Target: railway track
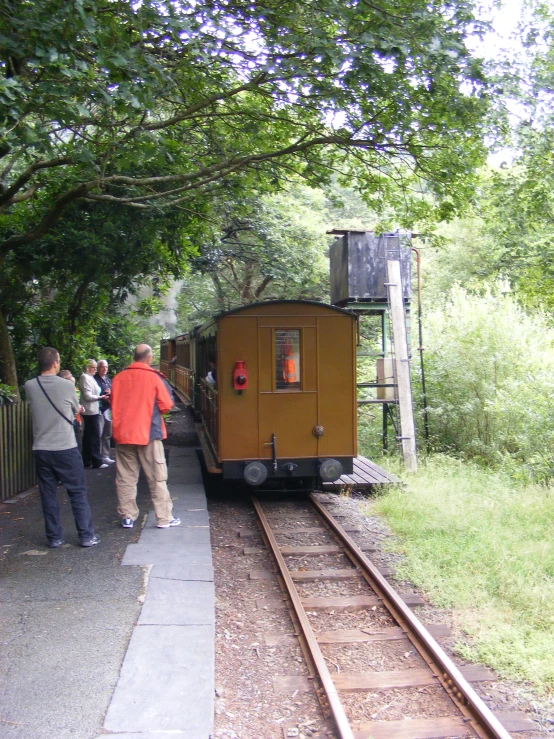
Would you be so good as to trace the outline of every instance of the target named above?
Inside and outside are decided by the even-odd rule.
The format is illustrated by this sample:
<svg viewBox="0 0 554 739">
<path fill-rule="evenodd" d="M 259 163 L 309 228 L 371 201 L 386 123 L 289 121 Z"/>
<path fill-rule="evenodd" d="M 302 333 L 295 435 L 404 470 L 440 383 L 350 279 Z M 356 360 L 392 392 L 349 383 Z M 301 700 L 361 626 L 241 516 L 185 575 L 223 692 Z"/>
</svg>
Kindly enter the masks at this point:
<svg viewBox="0 0 554 739">
<path fill-rule="evenodd" d="M 309 669 L 309 678 L 284 678 L 280 687 L 293 691 L 315 684 L 324 709 L 332 715 L 339 739 L 438 739 L 442 737 L 479 737 L 483 739 L 511 739 L 509 731 L 530 731 L 534 724 L 518 715 L 504 715 L 501 721 L 488 708 L 469 683 L 493 679 L 490 671 L 478 666 L 456 667 L 427 628 L 422 625 L 409 607 L 424 603 L 419 597 L 399 595 L 367 555 L 370 546 L 359 546 L 313 493 L 300 504 L 297 497 L 288 514 L 283 503 L 252 499 L 265 544 L 269 548 L 277 566 L 284 597 Z M 399 691 L 413 691 L 415 703 L 424 691 L 427 705 L 423 715 L 393 720 L 378 720 L 389 695 L 393 696 L 391 705 L 396 701 Z M 385 649 L 377 670 L 351 669 L 352 660 L 371 667 L 368 650 L 396 645 L 389 667 Z M 366 708 L 376 697 L 382 705 L 367 716 Z M 341 666 L 342 649 L 348 650 L 349 659 Z M 399 670 L 398 650 L 407 658 Z M 345 621 L 356 628 L 343 628 Z M 281 639 L 277 636 L 273 641 L 277 646 Z M 435 635 L 440 634 L 440 628 L 434 627 Z M 338 561 L 340 566 L 327 566 Z M 321 629 L 323 613 L 325 628 Z"/>
</svg>

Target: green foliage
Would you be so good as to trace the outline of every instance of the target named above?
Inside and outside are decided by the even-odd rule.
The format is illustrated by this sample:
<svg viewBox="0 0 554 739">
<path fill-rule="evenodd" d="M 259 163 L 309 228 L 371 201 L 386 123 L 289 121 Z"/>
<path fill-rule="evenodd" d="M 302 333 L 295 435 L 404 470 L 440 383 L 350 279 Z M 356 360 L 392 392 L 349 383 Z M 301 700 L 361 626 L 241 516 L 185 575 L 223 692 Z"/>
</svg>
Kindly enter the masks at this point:
<svg viewBox="0 0 554 739">
<path fill-rule="evenodd" d="M 289 0 L 264 5 L 222 2 L 176 4 L 167 0 L 145 0 L 139 4 L 86 0 L 7 1 L 2 8 L 3 32 L 0 45 L 1 154 L 8 159 L 0 201 L 7 209 L 6 236 L 1 253 L 41 236 L 55 224 L 70 201 L 83 198 L 143 207 L 191 206 L 190 195 L 198 189 L 211 196 L 224 179 L 226 187 L 273 186 L 295 173 L 315 182 L 328 182 L 331 165 L 358 177 L 364 190 L 383 203 L 403 169 L 422 174 L 437 197 L 446 201 L 467 194 L 468 175 L 483 155 L 478 134 L 486 105 L 481 64 L 469 55 L 464 39 L 477 28 L 469 1 L 430 5 L 422 0 L 351 4 L 329 0 L 317 4 Z M 18 215 L 22 210 L 31 216 L 31 224 L 22 229 Z M 28 202 L 39 203 L 30 215 Z"/>
<path fill-rule="evenodd" d="M 6 0 L 0 9 L 0 263 L 3 275 L 0 303 L 11 333 L 33 347 L 49 335 L 60 345 L 67 332 L 76 346 L 91 344 L 87 335 L 99 321 L 96 305 L 109 312 L 145 281 L 156 297 L 170 278 L 178 280 L 195 243 L 209 263 L 219 264 L 220 234 L 209 240 L 209 223 L 219 226 L 227 202 L 237 210 L 224 226 L 238 226 L 254 200 L 300 176 L 313 184 L 329 184 L 333 170 L 358 185 L 377 207 L 388 200 L 411 201 L 397 190 L 405 182 L 419 190 L 413 206 L 418 213 L 437 203 L 459 203 L 468 195 L 473 169 L 482 158 L 481 125 L 487 104 L 482 66 L 466 50 L 465 39 L 476 27 L 469 1 L 429 5 L 423 0 L 379 0 L 374 4 L 327 1 L 317 4 L 288 0 L 264 5 L 214 1 L 205 4 L 152 0 L 135 3 L 94 0 Z M 306 275 L 309 255 L 288 257 L 285 247 L 271 266 L 266 257 L 284 218 L 262 208 L 260 228 L 241 255 L 240 300 L 273 282 L 271 289 L 313 294 L 322 287 Z M 1 372 L 17 379 L 6 335 L 1 336 Z M 248 273 L 252 247 L 264 274 L 254 289 Z M 232 299 L 214 283 L 220 305 Z M 64 349 L 70 358 L 80 356 L 80 349 L 70 344 Z M 67 319 L 55 303 L 67 305 Z M 296 224 L 297 235 L 302 238 L 304 225 Z M 49 322 L 49 314 L 58 318 L 57 327 Z"/>
<path fill-rule="evenodd" d="M 326 234 L 328 224 L 324 192 L 295 184 L 281 193 L 240 198 L 225 204 L 225 210 L 219 214 L 220 230 L 214 229 L 209 242 L 202 245 L 199 256 L 190 260 L 190 274 L 186 275 L 178 299 L 178 331 L 190 328 L 217 312 L 265 299 L 305 299 L 328 300 L 328 267 L 327 254 L 329 238 Z"/>
<path fill-rule="evenodd" d="M 482 220 L 482 237 L 490 250 L 486 260 L 502 278 L 508 281 L 523 305 L 554 312 L 554 240 L 552 229 L 554 214 L 554 14 L 551 3 L 534 2 L 523 5 L 520 37 L 524 46 L 524 53 L 514 52 L 497 69 L 497 104 L 503 108 L 503 122 L 493 118 L 492 124 L 500 144 L 511 149 L 512 161 L 482 176 L 476 212 Z"/>
<path fill-rule="evenodd" d="M 14 387 L 4 384 L 0 383 L 0 405 L 4 404 L 4 403 L 16 400 L 17 396 L 16 392 Z"/>
<path fill-rule="evenodd" d="M 120 349 L 128 357 L 136 321 L 159 310 L 160 300 L 170 281 L 181 276 L 186 257 L 195 251 L 184 231 L 188 218 L 135 211 L 128 213 L 111 205 L 95 206 L 85 203 L 75 203 L 67 209 L 65 220 L 56 231 L 6 257 L 0 281 L 0 306 L 10 324 L 20 376 L 24 380 L 35 371 L 37 350 L 42 345 L 55 346 L 60 352 L 63 363 L 74 371 L 79 371 L 86 357 L 105 354 L 119 365 L 116 352 Z M 126 304 L 133 297 L 133 312 Z M 122 335 L 128 335 L 122 345 Z"/>
<path fill-rule="evenodd" d="M 417 474 L 406 479 L 407 486 L 385 490 L 374 505 L 401 538 L 394 546 L 406 555 L 407 561 L 398 573 L 426 591 L 434 604 L 453 608 L 455 621 L 472 639 L 460 639 L 456 649 L 464 658 L 488 664 L 505 676 L 528 681 L 546 691 L 554 691 L 554 667 L 551 657 L 554 647 L 554 612 L 550 606 L 554 598 L 554 491 L 552 487 L 532 485 L 514 485 L 506 475 L 486 471 L 472 463 L 459 461 L 443 456 L 435 456 L 425 460 Z"/>
<path fill-rule="evenodd" d="M 428 400 L 432 447 L 464 455 L 490 465 L 503 465 L 516 477 L 544 480 L 554 475 L 552 452 L 554 445 L 554 334 L 541 314 L 527 315 L 511 296 L 486 290 L 483 295 L 472 294 L 459 287 L 454 287 L 444 306 L 438 306 L 427 314 L 425 321 L 425 354 Z"/>
</svg>

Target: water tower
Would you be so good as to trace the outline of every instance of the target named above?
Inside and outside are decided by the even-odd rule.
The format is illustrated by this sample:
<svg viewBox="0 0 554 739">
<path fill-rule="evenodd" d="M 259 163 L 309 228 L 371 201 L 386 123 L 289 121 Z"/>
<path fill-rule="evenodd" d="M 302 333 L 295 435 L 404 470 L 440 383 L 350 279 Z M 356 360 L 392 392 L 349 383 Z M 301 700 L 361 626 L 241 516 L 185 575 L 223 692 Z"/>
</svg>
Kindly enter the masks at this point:
<svg viewBox="0 0 554 739">
<path fill-rule="evenodd" d="M 330 248 L 330 269 L 331 303 L 358 313 L 359 349 L 359 367 L 367 363 L 366 357 L 376 358 L 377 371 L 375 381 L 359 375 L 358 387 L 376 389 L 376 397 L 358 399 L 359 405 L 376 404 L 383 406 L 383 448 L 387 449 L 389 421 L 395 430 L 395 437 L 402 447 L 407 467 L 415 470 L 415 433 L 411 392 L 409 340 L 409 320 L 412 291 L 411 258 L 411 233 L 376 234 L 370 231 L 334 229 L 328 233 L 338 236 Z M 363 320 L 380 318 L 380 352 L 360 348 Z"/>
</svg>

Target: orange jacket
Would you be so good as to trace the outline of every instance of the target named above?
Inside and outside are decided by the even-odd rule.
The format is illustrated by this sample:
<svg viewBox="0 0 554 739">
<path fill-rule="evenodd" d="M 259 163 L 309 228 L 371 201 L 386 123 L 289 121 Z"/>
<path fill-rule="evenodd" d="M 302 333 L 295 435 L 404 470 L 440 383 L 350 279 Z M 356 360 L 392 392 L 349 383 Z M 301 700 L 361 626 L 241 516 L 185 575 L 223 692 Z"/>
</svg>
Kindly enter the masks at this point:
<svg viewBox="0 0 554 739">
<path fill-rule="evenodd" d="M 170 410 L 175 405 L 162 374 L 142 362 L 134 362 L 112 379 L 112 391 L 110 399 L 112 415 L 112 435 L 117 444 L 130 444 L 145 445 L 154 439 L 165 439 L 167 434 L 161 414 Z"/>
</svg>

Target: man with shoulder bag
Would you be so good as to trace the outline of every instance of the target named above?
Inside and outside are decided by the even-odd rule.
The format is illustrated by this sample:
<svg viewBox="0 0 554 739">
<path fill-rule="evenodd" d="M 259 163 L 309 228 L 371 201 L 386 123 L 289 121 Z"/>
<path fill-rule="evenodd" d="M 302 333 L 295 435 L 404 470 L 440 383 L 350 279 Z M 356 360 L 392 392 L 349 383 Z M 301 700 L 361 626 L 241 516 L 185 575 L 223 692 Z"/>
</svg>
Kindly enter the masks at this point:
<svg viewBox="0 0 554 739">
<path fill-rule="evenodd" d="M 99 543 L 100 539 L 95 533 L 86 491 L 85 476 L 82 458 L 78 450 L 72 422 L 79 411 L 79 404 L 73 383 L 57 376 L 60 369 L 60 356 L 56 349 L 44 346 L 39 353 L 40 376 L 25 382 L 25 394 L 31 408 L 33 427 L 33 446 L 48 547 L 59 548 L 64 542 L 59 505 L 57 499 L 58 480 L 65 486 L 69 496 L 81 547 L 90 547 Z"/>
</svg>

